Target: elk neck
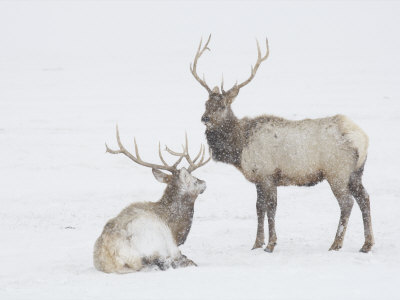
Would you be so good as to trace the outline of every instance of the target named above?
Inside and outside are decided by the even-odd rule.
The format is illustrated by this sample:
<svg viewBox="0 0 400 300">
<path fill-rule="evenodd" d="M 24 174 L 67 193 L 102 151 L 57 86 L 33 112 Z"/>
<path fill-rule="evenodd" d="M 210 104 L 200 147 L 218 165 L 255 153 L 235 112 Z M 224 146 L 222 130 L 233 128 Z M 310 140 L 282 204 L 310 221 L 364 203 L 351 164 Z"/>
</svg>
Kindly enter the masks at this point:
<svg viewBox="0 0 400 300">
<path fill-rule="evenodd" d="M 157 210 L 158 214 L 168 225 L 178 245 L 180 245 L 184 243 L 190 230 L 192 223 L 194 211 L 194 205 L 197 195 L 193 195 L 188 193 L 182 193 L 177 185 L 169 184 L 165 190 L 163 195 L 161 199 L 157 202 Z"/>
<path fill-rule="evenodd" d="M 229 117 L 219 124 L 215 125 L 211 128 L 206 128 L 206 137 L 208 144 L 212 151 L 212 156 L 214 160 L 226 163 L 231 164 L 239 168 L 241 164 L 241 156 L 245 142 L 245 131 L 241 125 L 239 120 L 232 112 Z"/>
<path fill-rule="evenodd" d="M 263 125 L 268 123 L 272 126 L 278 126 L 281 124 L 287 122 L 282 118 L 269 115 L 263 115 L 253 118 L 245 117 L 239 120 L 232 112 L 227 119 L 223 122 L 206 130 L 206 137 L 209 145 L 212 151 L 212 158 L 217 161 L 219 161 L 233 165 L 240 170 L 242 169 L 241 164 L 242 152 L 249 143 L 250 139 L 258 132 Z"/>
</svg>

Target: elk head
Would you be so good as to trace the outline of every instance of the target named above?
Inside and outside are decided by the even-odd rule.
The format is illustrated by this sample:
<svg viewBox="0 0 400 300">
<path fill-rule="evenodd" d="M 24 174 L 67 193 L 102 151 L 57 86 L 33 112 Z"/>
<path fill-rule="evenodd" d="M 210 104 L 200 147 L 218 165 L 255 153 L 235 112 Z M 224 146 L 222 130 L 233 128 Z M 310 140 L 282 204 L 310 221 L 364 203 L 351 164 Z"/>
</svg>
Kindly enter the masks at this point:
<svg viewBox="0 0 400 300">
<path fill-rule="evenodd" d="M 217 85 L 211 90 L 206 83 L 204 76 L 204 74 L 202 80 L 197 74 L 197 64 L 198 60 L 205 50 L 209 50 L 208 45 L 210 41 L 211 34 L 203 47 L 202 46 L 202 40 L 201 40 L 196 54 L 194 59 L 193 66 L 191 63 L 190 68 L 191 72 L 197 81 L 206 89 L 209 94 L 209 98 L 206 102 L 206 110 L 201 119 L 201 120 L 209 129 L 222 123 L 234 115 L 231 109 L 231 105 L 238 94 L 241 88 L 248 84 L 254 77 L 261 63 L 268 58 L 269 52 L 268 39 L 266 39 L 266 54 L 262 57 L 258 40 L 257 43 L 258 58 L 254 66 L 251 66 L 251 73 L 249 78 L 245 81 L 239 84 L 237 82 L 232 88 L 225 92 L 223 85 L 224 85 L 223 78 L 221 84 L 221 91 Z"/>
<path fill-rule="evenodd" d="M 200 151 L 194 159 L 191 158 L 188 152 L 188 141 L 186 133 L 185 136 L 185 145 L 182 145 L 183 149 L 181 153 L 173 151 L 166 146 L 166 151 L 174 156 L 178 156 L 178 160 L 173 165 L 169 165 L 164 159 L 161 153 L 160 142 L 158 152 L 162 165 L 145 162 L 140 157 L 136 140 L 134 138 L 135 155 L 131 154 L 123 145 L 120 139 L 118 125 L 116 128 L 116 134 L 119 150 L 112 150 L 106 145 L 106 152 L 113 154 L 123 154 L 138 164 L 144 166 L 151 168 L 154 176 L 158 181 L 167 184 L 170 190 L 174 190 L 174 193 L 197 195 L 203 193 L 206 188 L 206 182 L 191 175 L 193 171 L 209 162 L 211 157 L 204 161 L 205 155 L 205 149 L 204 145 L 200 145 Z M 188 169 L 183 167 L 179 169 L 178 166 L 184 157 L 189 165 Z M 170 172 L 172 174 L 167 174 L 161 171 L 162 170 Z"/>
</svg>

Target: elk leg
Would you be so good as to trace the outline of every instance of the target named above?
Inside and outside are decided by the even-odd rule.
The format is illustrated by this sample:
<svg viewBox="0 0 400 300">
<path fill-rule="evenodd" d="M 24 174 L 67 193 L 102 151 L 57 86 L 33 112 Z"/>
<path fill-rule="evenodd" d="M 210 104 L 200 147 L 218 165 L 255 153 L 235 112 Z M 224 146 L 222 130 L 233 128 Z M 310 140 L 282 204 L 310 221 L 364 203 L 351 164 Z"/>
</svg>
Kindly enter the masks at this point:
<svg viewBox="0 0 400 300">
<path fill-rule="evenodd" d="M 269 186 L 266 191 L 266 208 L 268 221 L 269 235 L 269 239 L 268 244 L 265 249 L 266 252 L 273 252 L 275 246 L 277 241 L 277 238 L 275 230 L 275 217 L 277 205 L 277 187 L 275 186 Z"/>
<path fill-rule="evenodd" d="M 174 269 L 176 268 L 183 267 L 196 266 L 198 265 L 191 260 L 189 259 L 184 255 L 182 255 L 180 256 L 172 262 L 172 266 Z"/>
<path fill-rule="evenodd" d="M 171 265 L 169 261 L 167 259 L 159 257 L 146 257 L 142 258 L 142 264 L 145 265 L 150 266 L 154 266 L 158 267 L 161 271 L 164 271 L 168 269 Z"/>
<path fill-rule="evenodd" d="M 349 186 L 351 192 L 359 206 L 362 214 L 364 229 L 365 242 L 360 251 L 366 253 L 370 251 L 374 243 L 374 238 L 372 228 L 370 209 L 370 203 L 369 196 L 366 190 L 362 184 L 361 177 L 362 173 L 356 173 L 352 174 Z"/>
<path fill-rule="evenodd" d="M 252 249 L 261 248 L 265 243 L 264 225 L 265 215 L 267 205 L 266 203 L 266 199 L 265 186 L 264 188 L 262 184 L 256 184 L 257 196 L 256 208 L 258 221 L 256 239 Z"/>
<path fill-rule="evenodd" d="M 354 202 L 351 194 L 347 187 L 342 187 L 335 184 L 331 184 L 331 188 L 334 194 L 338 201 L 340 207 L 341 213 L 339 223 L 334 242 L 333 243 L 329 250 L 338 250 L 342 248 L 343 242 L 349 219 Z"/>
</svg>

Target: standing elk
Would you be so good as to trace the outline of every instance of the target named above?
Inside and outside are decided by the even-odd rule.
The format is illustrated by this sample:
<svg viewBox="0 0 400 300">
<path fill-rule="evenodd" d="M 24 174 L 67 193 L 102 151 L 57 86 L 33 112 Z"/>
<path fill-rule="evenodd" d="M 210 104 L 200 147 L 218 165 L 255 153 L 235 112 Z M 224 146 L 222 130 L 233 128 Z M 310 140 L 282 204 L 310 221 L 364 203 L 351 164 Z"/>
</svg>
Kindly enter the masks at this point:
<svg viewBox="0 0 400 300">
<path fill-rule="evenodd" d="M 261 63 L 267 59 L 269 54 L 268 40 L 266 40 L 266 54 L 262 57 L 259 44 L 257 40 L 258 57 L 248 79 L 240 84 L 235 84 L 229 91 L 224 91 L 222 79 L 221 92 L 217 86 L 210 90 L 204 78 L 199 77 L 196 70 L 198 59 L 208 47 L 211 35 L 203 47 L 201 41 L 190 69 L 196 80 L 207 90 L 209 97 L 205 104 L 206 108 L 201 120 L 206 126 L 205 134 L 214 160 L 233 165 L 251 182 L 256 185 L 257 195 L 256 207 L 258 220 L 257 234 L 253 249 L 264 246 L 264 225 L 265 211 L 268 215 L 269 239 L 265 251 L 272 252 L 277 242 L 275 227 L 275 216 L 277 204 L 277 187 L 290 185 L 303 186 L 312 186 L 326 178 L 340 206 L 340 219 L 335 239 L 329 250 L 339 250 L 342 246 L 350 214 L 355 198 L 361 209 L 364 227 L 365 242 L 360 251 L 369 252 L 374 242 L 371 221 L 369 196 L 362 183 L 362 176 L 365 162 L 367 157 L 368 137 L 359 127 L 346 117 L 341 115 L 317 119 L 308 119 L 293 121 L 270 115 L 238 119 L 231 110 L 231 105 L 241 89 L 253 79 Z"/>
<path fill-rule="evenodd" d="M 141 270 L 144 266 L 155 266 L 162 270 L 172 267 L 176 268 L 196 265 L 193 261 L 182 255 L 178 247 L 184 243 L 189 233 L 192 223 L 194 208 L 194 203 L 198 196 L 206 190 L 206 183 L 191 175 L 194 170 L 206 164 L 210 159 L 204 161 L 205 147 L 201 146 L 199 154 L 192 160 L 189 155 L 187 137 L 183 153 L 178 153 L 166 148 L 169 153 L 180 157 L 172 166 L 168 165 L 162 156 L 159 144 L 159 156 L 163 164 L 159 165 L 145 162 L 140 158 L 137 145 L 135 140 L 135 155 L 129 153 L 121 143 L 117 126 L 117 140 L 120 150 L 111 150 L 106 144 L 106 152 L 114 154 L 124 154 L 136 163 L 151 168 L 156 180 L 168 184 L 159 202 L 144 202 L 134 203 L 125 208 L 118 216 L 108 221 L 104 228 L 102 233 L 95 243 L 93 256 L 96 269 L 108 273 L 127 273 Z M 189 164 L 188 169 L 177 167 L 184 157 Z M 171 175 L 167 175 L 160 170 L 170 171 Z"/>
</svg>

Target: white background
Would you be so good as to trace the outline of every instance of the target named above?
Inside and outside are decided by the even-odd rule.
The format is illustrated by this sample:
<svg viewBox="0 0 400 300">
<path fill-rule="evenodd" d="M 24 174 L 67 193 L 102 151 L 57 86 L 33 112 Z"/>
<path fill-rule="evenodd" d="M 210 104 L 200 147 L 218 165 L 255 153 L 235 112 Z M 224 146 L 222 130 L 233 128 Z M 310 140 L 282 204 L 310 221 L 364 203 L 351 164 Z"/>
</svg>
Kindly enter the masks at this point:
<svg viewBox="0 0 400 300">
<path fill-rule="evenodd" d="M 352 299 L 398 299 L 400 275 L 400 202 L 399 156 L 400 104 L 400 3 L 395 1 L 226 2 L 46 1 L 0 1 L 0 299 Z M 370 138 L 370 148 L 363 181 L 371 197 L 372 217 L 376 243 L 371 253 L 363 254 L 358 252 L 364 241 L 361 215 L 358 206 L 354 206 L 343 248 L 338 252 L 328 252 L 335 234 L 339 217 L 339 207 L 326 182 L 312 188 L 284 187 L 278 189 L 277 233 L 279 242 L 273 254 L 251 249 L 256 235 L 255 187 L 231 166 L 213 162 L 193 174 L 207 181 L 207 191 L 197 199 L 192 230 L 181 251 L 200 266 L 195 268 L 121 275 L 99 273 L 92 265 L 92 248 L 105 223 L 132 201 L 158 201 L 164 187 L 153 178 L 150 170 L 135 164 L 124 157 L 105 154 L 104 141 L 115 147 L 115 124 L 119 124 L 122 139 L 130 150 L 135 135 L 144 159 L 156 162 L 158 141 L 176 148 L 183 142 L 184 132 L 188 132 L 193 154 L 204 141 L 204 127 L 200 121 L 207 94 L 188 71 L 201 37 L 212 33 L 210 49 L 201 59 L 198 68 L 211 87 L 219 84 L 223 72 L 226 87 L 246 79 L 256 59 L 255 37 L 265 50 L 264 39 L 268 35 L 271 51 L 269 59 L 262 64 L 255 79 L 240 92 L 232 108 L 239 117 L 269 113 L 292 119 L 322 117 L 339 113 L 347 115 L 366 131 Z"/>
</svg>

